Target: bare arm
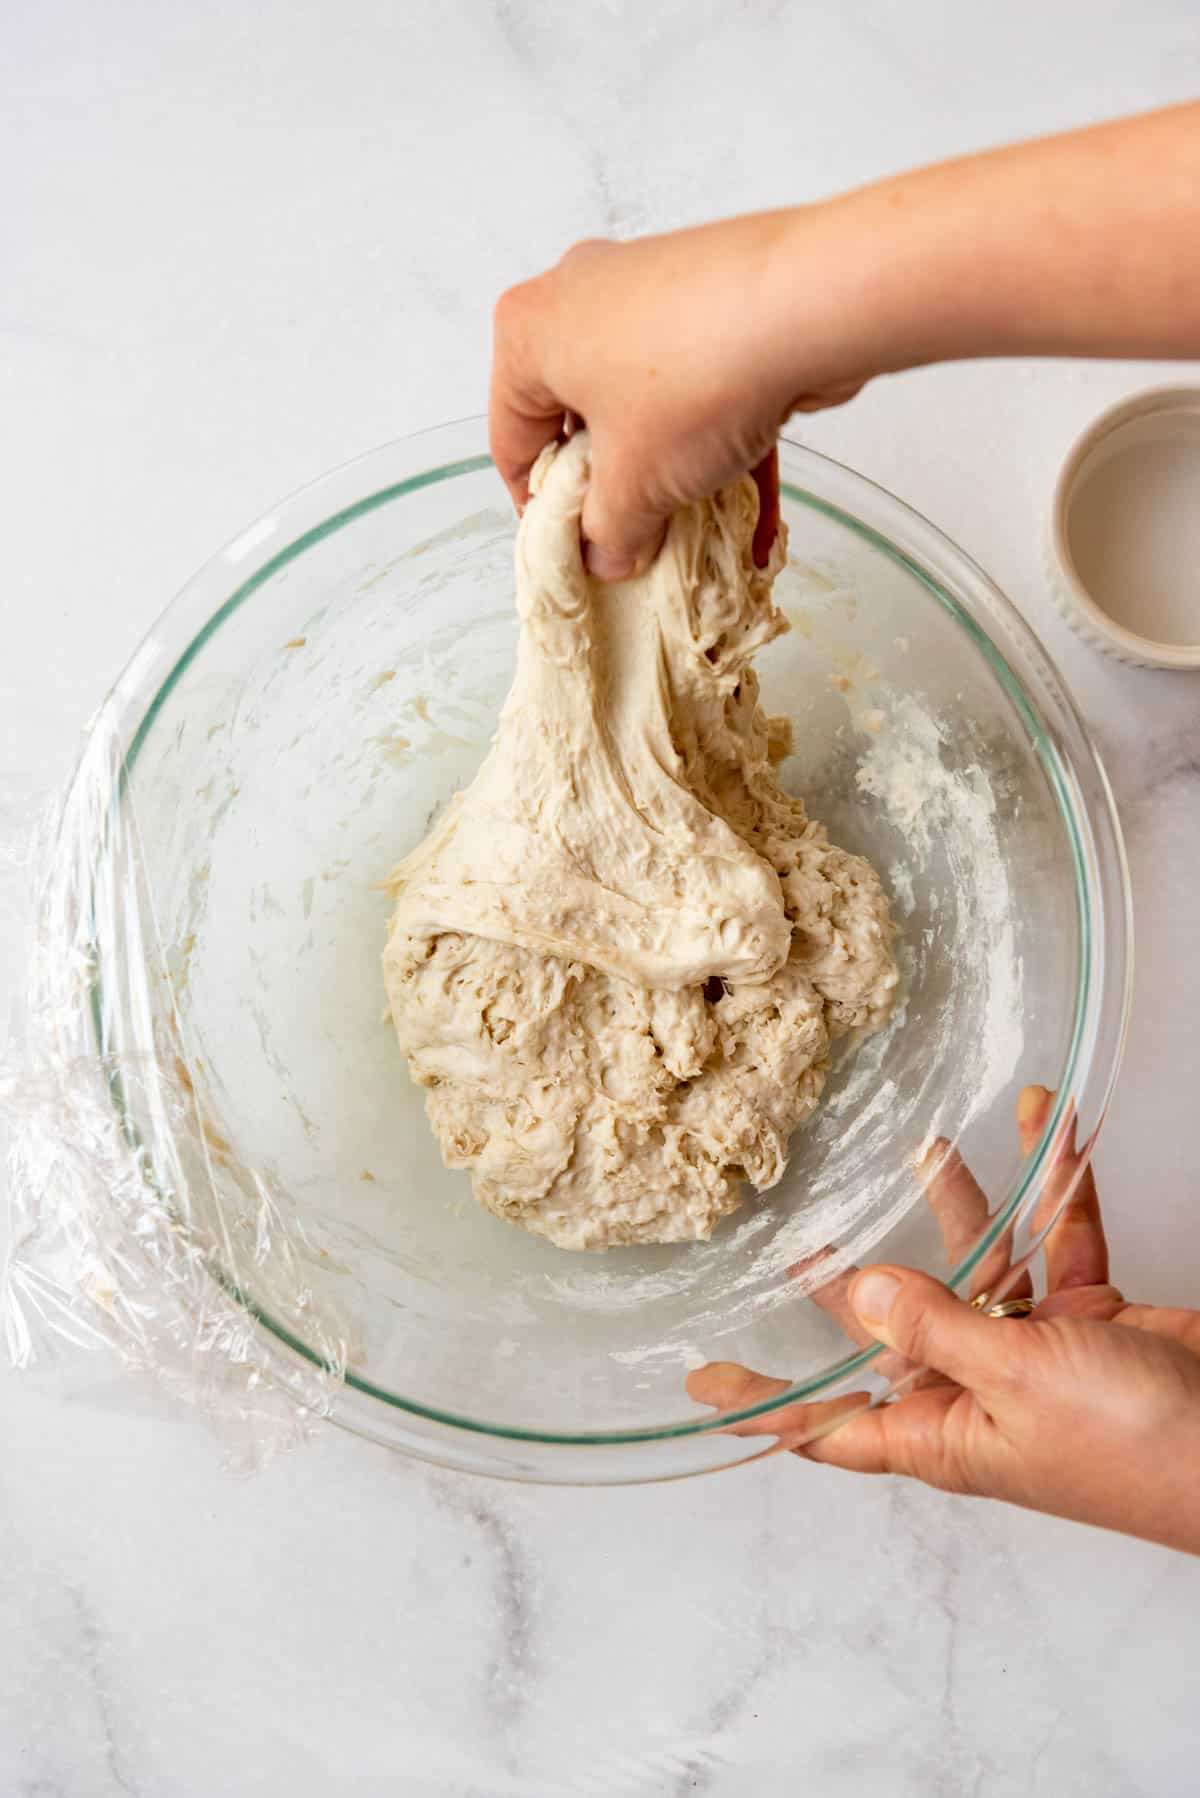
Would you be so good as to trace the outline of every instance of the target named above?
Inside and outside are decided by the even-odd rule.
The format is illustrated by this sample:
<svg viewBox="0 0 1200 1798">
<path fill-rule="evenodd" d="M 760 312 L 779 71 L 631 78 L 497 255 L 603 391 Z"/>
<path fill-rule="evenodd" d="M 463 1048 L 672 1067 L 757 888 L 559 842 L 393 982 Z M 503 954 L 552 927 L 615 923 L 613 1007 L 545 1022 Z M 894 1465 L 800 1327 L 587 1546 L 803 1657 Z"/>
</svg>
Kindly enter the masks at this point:
<svg viewBox="0 0 1200 1798">
<path fill-rule="evenodd" d="M 970 356 L 1023 355 L 1166 357 L 1200 355 L 1200 104 L 1191 104 L 944 164 L 864 190 L 843 202 L 860 231 L 881 230 L 897 259 L 906 257 L 913 285 L 909 304 L 895 307 L 903 327 L 893 346 L 898 366 Z"/>
<path fill-rule="evenodd" d="M 593 476 L 583 523 L 593 570 L 608 579 L 650 560 L 667 514 L 761 460 L 789 414 L 844 401 L 875 375 L 942 360 L 1000 355 L 1200 356 L 1200 103 L 916 170 L 816 206 L 744 217 L 627 244 L 583 243 L 547 273 L 506 293 L 497 307 L 491 410 L 492 454 L 519 505 L 536 452 L 557 433 L 565 410 L 587 419 L 593 445 Z"/>
</svg>

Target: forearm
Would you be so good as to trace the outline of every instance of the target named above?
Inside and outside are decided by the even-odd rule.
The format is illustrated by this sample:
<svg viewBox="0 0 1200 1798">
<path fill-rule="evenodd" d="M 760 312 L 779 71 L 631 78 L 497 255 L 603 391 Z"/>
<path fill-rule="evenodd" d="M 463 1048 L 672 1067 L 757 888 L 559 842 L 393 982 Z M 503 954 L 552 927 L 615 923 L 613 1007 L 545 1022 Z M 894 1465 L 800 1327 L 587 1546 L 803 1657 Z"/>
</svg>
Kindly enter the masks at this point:
<svg viewBox="0 0 1200 1798">
<path fill-rule="evenodd" d="M 832 372 L 846 354 L 866 375 L 950 359 L 1011 355 L 1200 357 L 1200 105 L 1195 104 L 925 168 L 775 219 L 773 266 L 778 295 L 770 307 L 781 359 L 794 358 L 797 393 L 813 385 L 813 349 L 827 328 Z M 787 341 L 785 291 L 804 295 L 795 323 L 802 340 Z M 826 306 L 814 322 L 812 296 L 814 275 L 825 284 Z"/>
</svg>

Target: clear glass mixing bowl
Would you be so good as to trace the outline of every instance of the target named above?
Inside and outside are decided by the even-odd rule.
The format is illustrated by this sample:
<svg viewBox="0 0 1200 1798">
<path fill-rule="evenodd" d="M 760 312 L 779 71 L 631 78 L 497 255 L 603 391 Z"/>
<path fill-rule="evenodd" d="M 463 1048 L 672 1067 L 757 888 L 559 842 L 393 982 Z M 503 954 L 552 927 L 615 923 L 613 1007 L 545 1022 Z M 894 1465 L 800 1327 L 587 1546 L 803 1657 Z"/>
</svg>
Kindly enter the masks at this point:
<svg viewBox="0 0 1200 1798">
<path fill-rule="evenodd" d="M 889 1030 L 834 1066 L 823 1108 L 796 1138 L 784 1182 L 731 1217 L 708 1244 L 569 1255 L 498 1220 L 472 1202 L 465 1175 L 446 1172 L 383 1013 L 380 957 L 390 905 L 379 883 L 481 761 L 511 674 L 515 642 L 511 512 L 474 420 L 408 438 L 329 475 L 276 508 L 208 564 L 170 607 L 117 686 L 109 712 L 122 765 L 115 805 L 138 854 L 139 922 L 104 916 L 109 828 L 96 842 L 94 1027 L 106 1056 L 172 1068 L 203 1119 L 203 1143 L 161 1148 L 170 1122 L 135 1080 L 109 1083 L 127 1137 L 150 1145 L 147 1202 L 171 1202 L 214 1284 L 244 1308 L 268 1371 L 326 1359 L 336 1375 L 333 1415 L 354 1430 L 442 1464 L 517 1477 L 610 1482 L 687 1475 L 763 1452 L 685 1396 L 686 1372 L 708 1359 L 734 1360 L 790 1379 L 777 1404 L 882 1388 L 821 1291 L 838 1271 L 870 1257 L 920 1266 L 963 1286 L 1009 1231 L 1018 1261 L 1034 1244 L 1033 1205 L 1074 1120 L 1090 1148 L 1116 1072 L 1127 1009 L 1131 946 L 1127 879 L 1113 803 L 1093 747 L 1045 650 L 982 571 L 912 510 L 850 471 L 794 443 L 780 450 L 791 555 L 776 591 L 795 628 L 761 657 L 765 704 L 795 719 L 795 752 L 783 772 L 838 841 L 869 856 L 885 875 L 899 925 L 905 999 Z M 935 1135 L 954 1143 L 991 1199 L 986 1229 L 945 1235 L 912 1170 L 916 1152 Z M 1057 1089 L 1058 1099 L 1037 1153 L 1022 1161 L 1012 1120 L 1016 1093 L 1029 1080 Z M 270 1250 L 271 1231 L 289 1240 L 288 1290 Z"/>
</svg>

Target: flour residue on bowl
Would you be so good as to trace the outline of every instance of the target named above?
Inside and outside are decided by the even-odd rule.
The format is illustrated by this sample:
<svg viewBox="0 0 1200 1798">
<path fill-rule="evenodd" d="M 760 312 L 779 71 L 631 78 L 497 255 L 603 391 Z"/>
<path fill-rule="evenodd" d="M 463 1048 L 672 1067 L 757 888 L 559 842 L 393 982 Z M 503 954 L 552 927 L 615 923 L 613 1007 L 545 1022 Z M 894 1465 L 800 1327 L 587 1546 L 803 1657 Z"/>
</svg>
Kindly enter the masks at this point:
<svg viewBox="0 0 1200 1798">
<path fill-rule="evenodd" d="M 984 972 L 985 1009 L 979 1027 L 980 1064 L 972 1069 L 979 1083 L 977 1105 L 983 1109 L 1005 1088 L 1018 1063 L 1023 1041 L 1019 1000 L 1020 974 L 1013 924 L 1013 895 L 997 832 L 995 787 L 978 761 L 955 769 L 943 754 L 950 732 L 911 693 L 894 701 L 876 741 L 862 759 L 855 781 L 860 792 L 878 801 L 888 818 L 907 840 L 911 858 L 903 879 L 911 884 L 911 867 L 930 856 L 937 838 L 947 858 L 955 908 L 968 925 L 968 939 Z"/>
</svg>

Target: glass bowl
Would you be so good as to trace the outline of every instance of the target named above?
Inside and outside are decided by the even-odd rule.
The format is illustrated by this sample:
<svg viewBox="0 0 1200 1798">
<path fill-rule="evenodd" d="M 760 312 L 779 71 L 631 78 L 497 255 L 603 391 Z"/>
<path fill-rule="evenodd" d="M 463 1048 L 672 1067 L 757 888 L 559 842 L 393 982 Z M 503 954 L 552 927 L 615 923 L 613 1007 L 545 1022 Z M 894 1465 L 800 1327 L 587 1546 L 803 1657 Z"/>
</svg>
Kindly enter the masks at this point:
<svg viewBox="0 0 1200 1798">
<path fill-rule="evenodd" d="M 93 1028 L 106 1058 L 166 1069 L 201 1121 L 200 1139 L 183 1142 L 172 1112 L 135 1080 L 108 1083 L 126 1137 L 145 1148 L 148 1203 L 167 1202 L 206 1276 L 245 1316 L 260 1364 L 284 1383 L 307 1362 L 328 1368 L 331 1414 L 355 1431 L 441 1464 L 521 1478 L 605 1482 L 675 1477 L 746 1459 L 769 1445 L 737 1436 L 684 1392 L 687 1371 L 709 1360 L 736 1361 L 789 1379 L 776 1404 L 882 1391 L 870 1363 L 821 1294 L 849 1265 L 879 1258 L 920 1266 L 964 1288 L 999 1242 L 1019 1264 L 1047 1220 L 1034 1206 L 1074 1122 L 1089 1150 L 1117 1069 L 1127 1009 L 1131 947 L 1127 876 L 1110 793 L 1093 747 L 1045 650 L 985 574 L 922 518 L 860 476 L 795 443 L 780 446 L 790 557 L 775 594 L 795 627 L 760 657 L 764 704 L 793 717 L 796 749 L 782 771 L 839 843 L 870 856 L 886 879 L 898 924 L 904 999 L 887 1031 L 835 1063 L 821 1110 L 796 1136 L 782 1184 L 746 1202 L 706 1244 L 567 1254 L 496 1219 L 472 1201 L 465 1174 L 446 1172 L 384 1014 L 380 959 L 390 906 L 380 883 L 482 759 L 514 666 L 513 514 L 485 451 L 483 421 L 466 421 L 393 444 L 321 479 L 256 523 L 203 569 L 169 608 L 120 681 L 108 710 L 120 768 L 113 813 L 95 839 Z M 914 1172 L 915 1156 L 936 1137 L 955 1145 L 990 1198 L 986 1224 L 946 1235 Z M 1038 1151 L 1023 1161 L 1013 1122 L 1015 1095 L 1030 1080 L 1058 1093 Z M 138 906 L 118 907 L 104 866 L 116 838 L 136 844 Z"/>
</svg>

